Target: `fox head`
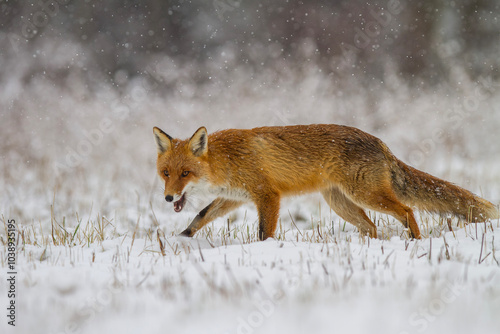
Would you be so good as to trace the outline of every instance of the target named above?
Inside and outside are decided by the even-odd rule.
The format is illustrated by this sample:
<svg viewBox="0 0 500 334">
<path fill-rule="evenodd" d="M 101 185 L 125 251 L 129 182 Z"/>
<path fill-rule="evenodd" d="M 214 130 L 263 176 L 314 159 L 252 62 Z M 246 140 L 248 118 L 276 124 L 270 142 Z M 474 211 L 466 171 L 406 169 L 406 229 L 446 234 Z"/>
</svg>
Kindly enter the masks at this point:
<svg viewBox="0 0 500 334">
<path fill-rule="evenodd" d="M 197 184 L 204 181 L 209 172 L 208 163 L 208 137 L 206 127 L 199 128 L 189 140 L 179 140 L 173 138 L 158 128 L 154 126 L 153 131 L 157 147 L 158 154 L 157 163 L 157 171 L 159 175 L 165 183 L 165 190 L 164 195 L 167 202 L 174 202 L 174 211 L 179 212 L 183 209 L 190 191 L 192 191 Z"/>
</svg>

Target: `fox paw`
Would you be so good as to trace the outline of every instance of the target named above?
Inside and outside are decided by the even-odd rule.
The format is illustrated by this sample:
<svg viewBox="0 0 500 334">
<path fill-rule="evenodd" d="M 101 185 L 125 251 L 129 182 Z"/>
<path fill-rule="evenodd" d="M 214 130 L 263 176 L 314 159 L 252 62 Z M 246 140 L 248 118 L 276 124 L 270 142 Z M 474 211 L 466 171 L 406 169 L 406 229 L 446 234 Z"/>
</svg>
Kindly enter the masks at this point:
<svg viewBox="0 0 500 334">
<path fill-rule="evenodd" d="M 191 229 L 188 228 L 186 229 L 177 236 L 188 237 L 192 237 L 194 234 Z"/>
</svg>

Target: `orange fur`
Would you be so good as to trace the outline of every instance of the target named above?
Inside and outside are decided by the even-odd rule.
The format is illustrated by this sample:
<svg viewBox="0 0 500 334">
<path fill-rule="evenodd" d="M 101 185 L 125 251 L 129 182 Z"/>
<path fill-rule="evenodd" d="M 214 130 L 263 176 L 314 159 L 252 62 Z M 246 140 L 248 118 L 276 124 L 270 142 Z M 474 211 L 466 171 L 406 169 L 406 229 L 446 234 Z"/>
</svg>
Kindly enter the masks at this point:
<svg viewBox="0 0 500 334">
<path fill-rule="evenodd" d="M 264 127 L 247 130 L 228 129 L 208 135 L 203 126 L 188 140 L 180 140 L 172 138 L 158 128 L 153 128 L 158 149 L 157 169 L 160 176 L 165 182 L 165 194 L 167 201 L 174 201 L 175 210 L 180 211 L 191 192 L 205 189 L 216 195 L 216 199 L 199 213 L 182 235 L 192 236 L 207 223 L 222 216 L 246 202 L 252 202 L 256 205 L 259 216 L 259 238 L 264 239 L 274 236 L 278 218 L 281 197 L 320 191 L 333 210 L 343 218 L 358 227 L 362 233 L 375 238 L 377 234 L 376 225 L 365 215 L 364 208 L 390 214 L 403 223 L 415 238 L 421 237 L 411 206 L 442 214 L 451 214 L 477 222 L 498 217 L 498 211 L 491 203 L 474 195 L 466 190 L 408 166 L 396 158 L 381 140 L 356 128 L 338 125 L 301 125 L 280 127 Z"/>
</svg>

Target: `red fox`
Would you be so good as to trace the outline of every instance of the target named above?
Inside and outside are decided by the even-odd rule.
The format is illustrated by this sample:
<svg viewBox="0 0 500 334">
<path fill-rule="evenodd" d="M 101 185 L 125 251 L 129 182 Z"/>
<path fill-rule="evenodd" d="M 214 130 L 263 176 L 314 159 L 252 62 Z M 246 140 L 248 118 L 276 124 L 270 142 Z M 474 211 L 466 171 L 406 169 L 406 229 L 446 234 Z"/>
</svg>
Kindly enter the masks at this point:
<svg viewBox="0 0 500 334">
<path fill-rule="evenodd" d="M 481 222 L 499 217 L 499 212 L 493 204 L 460 187 L 411 167 L 396 158 L 381 140 L 356 128 L 334 124 L 328 125 L 304 125 L 276 127 L 261 127 L 248 130 L 228 129 L 208 135 L 205 127 L 199 128 L 189 140 L 174 139 L 157 127 L 153 129 L 158 151 L 157 171 L 165 183 L 165 200 L 173 203 L 175 212 L 180 212 L 192 194 L 206 190 L 217 198 L 201 211 L 180 235 L 191 237 L 206 224 L 247 202 L 253 202 L 257 208 L 259 219 L 259 239 L 263 240 L 274 236 L 278 220 L 281 197 L 320 191 L 328 204 L 341 218 L 357 227 L 362 234 L 374 238 L 378 237 L 376 226 L 365 213 L 365 208 L 392 215 L 408 228 L 413 238 L 421 239 L 421 235 L 411 207 L 443 215 L 450 214 L 471 222 Z"/>
</svg>

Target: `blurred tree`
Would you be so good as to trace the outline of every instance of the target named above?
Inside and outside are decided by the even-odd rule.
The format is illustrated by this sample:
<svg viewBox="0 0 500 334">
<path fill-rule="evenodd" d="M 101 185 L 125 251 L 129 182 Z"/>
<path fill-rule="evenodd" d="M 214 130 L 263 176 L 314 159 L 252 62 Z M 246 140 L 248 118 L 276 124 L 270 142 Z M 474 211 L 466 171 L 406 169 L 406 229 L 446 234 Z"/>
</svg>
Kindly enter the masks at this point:
<svg viewBox="0 0 500 334">
<path fill-rule="evenodd" d="M 210 71 L 202 68 L 218 66 L 224 71 L 231 71 L 236 66 L 246 66 L 255 71 L 274 70 L 280 66 L 299 67 L 303 64 L 313 63 L 326 72 L 337 72 L 339 78 L 354 74 L 363 82 L 363 76 L 369 81 L 384 79 L 387 64 L 396 65 L 396 72 L 408 79 L 434 83 L 448 79 L 450 59 L 457 60 L 467 68 L 471 77 L 499 71 L 498 53 L 500 42 L 499 2 L 495 0 L 422 0 L 418 1 L 376 0 L 369 2 L 358 0 L 259 1 L 221 0 L 206 1 L 202 0 L 88 0 L 84 1 L 56 0 L 40 0 L 14 1 L 0 0 L 0 32 L 23 37 L 28 45 L 21 44 L 29 55 L 43 43 L 76 43 L 86 50 L 88 60 L 85 66 L 86 70 L 102 72 L 112 80 L 118 71 L 130 77 L 141 75 L 154 59 L 169 57 L 180 63 L 190 63 L 199 68 L 196 80 L 205 81 Z M 215 64 L 222 54 L 231 54 L 238 60 L 229 65 Z M 442 52 L 443 45 L 454 40 L 460 52 Z"/>
</svg>

